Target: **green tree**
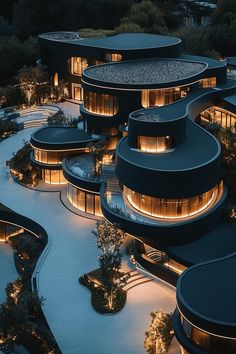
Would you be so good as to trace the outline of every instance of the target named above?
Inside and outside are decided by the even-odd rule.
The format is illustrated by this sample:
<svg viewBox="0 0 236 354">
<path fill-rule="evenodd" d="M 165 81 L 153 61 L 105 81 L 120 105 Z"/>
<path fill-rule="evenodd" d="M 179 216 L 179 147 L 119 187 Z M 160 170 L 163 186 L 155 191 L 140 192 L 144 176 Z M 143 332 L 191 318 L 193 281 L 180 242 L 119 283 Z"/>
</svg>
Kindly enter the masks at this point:
<svg viewBox="0 0 236 354">
<path fill-rule="evenodd" d="M 16 133 L 17 131 L 17 123 L 13 121 L 9 120 L 4 120 L 0 119 L 0 138 L 7 137 L 12 134 Z"/>
<path fill-rule="evenodd" d="M 125 23 L 121 23 L 119 27 L 116 28 L 116 32 L 119 33 L 138 33 L 143 32 L 143 29 L 140 27 L 141 26 L 135 23 L 133 23 L 123 22 Z"/>
<path fill-rule="evenodd" d="M 24 66 L 19 71 L 17 78 L 21 92 L 26 97 L 28 105 L 30 106 L 32 102 L 37 103 L 41 103 L 42 100 L 45 99 L 50 92 L 50 85 L 48 79 L 48 74 L 45 66 L 39 65 L 35 67 L 30 67 Z"/>
<path fill-rule="evenodd" d="M 191 27 L 191 32 L 188 27 L 183 27 L 179 28 L 176 32 L 173 33 L 174 35 L 182 40 L 183 48 L 184 52 L 190 54 L 199 55 L 203 55 L 207 52 L 212 49 L 212 45 L 209 37 L 211 31 L 210 27 L 202 26 L 193 26 L 195 27 Z"/>
<path fill-rule="evenodd" d="M 142 2 L 133 4 L 131 7 L 130 13 L 125 17 L 121 21 L 121 25 L 132 23 L 138 25 L 143 32 L 158 34 L 166 33 L 167 29 L 163 14 L 159 8 L 153 4 L 153 2 L 149 0 L 143 0 Z M 117 30 L 119 31 L 119 26 Z"/>
<path fill-rule="evenodd" d="M 17 73 L 20 68 L 24 65 L 35 65 L 36 60 L 39 58 L 39 52 L 38 41 L 34 38 L 30 38 L 26 41 L 22 42 L 14 36 L 0 36 L 0 56 L 1 60 L 0 73 L 0 85 L 2 86 L 8 83 L 15 83 L 14 77 Z"/>
<path fill-rule="evenodd" d="M 62 110 L 59 110 L 59 111 L 49 116 L 47 120 L 48 125 L 69 125 L 69 120 L 66 116 Z"/>
<path fill-rule="evenodd" d="M 151 312 L 152 320 L 149 329 L 145 334 L 144 346 L 148 354 L 162 354 L 167 353 L 170 343 L 174 334 L 173 328 L 173 324 L 172 313 L 164 313 L 163 311 Z"/>
<path fill-rule="evenodd" d="M 107 300 L 109 309 L 113 309 L 113 302 L 115 301 L 117 293 L 119 290 L 121 285 L 118 280 L 120 278 L 120 274 L 122 255 L 120 247 L 124 240 L 125 236 L 125 232 L 118 228 L 117 224 L 112 224 L 106 220 L 102 221 L 97 221 L 95 229 L 91 232 L 97 237 L 97 244 L 100 251 L 99 261 L 101 272 L 102 281 L 104 286 L 105 292 L 105 296 Z M 122 287 L 124 284 L 122 281 Z"/>
<path fill-rule="evenodd" d="M 11 160 L 10 161 L 10 167 L 13 174 L 14 175 L 23 183 L 27 185 L 36 185 L 40 176 L 41 171 L 40 170 L 36 165 L 32 163 L 30 156 L 33 150 L 30 144 L 26 142 L 24 142 L 24 146 L 15 154 L 13 156 Z"/>
<path fill-rule="evenodd" d="M 24 97 L 21 94 L 21 92 L 18 86 L 16 85 L 8 85 L 4 87 L 0 87 L 0 106 L 2 107 L 6 107 L 17 106 L 23 103 L 25 103 Z"/>
<path fill-rule="evenodd" d="M 222 25 L 225 24 L 229 25 L 231 22 L 234 17 L 235 19 L 236 11 L 236 4 L 235 0 L 218 0 L 217 7 L 212 16 L 211 21 L 213 25 L 220 24 Z"/>
<path fill-rule="evenodd" d="M 108 144 L 104 141 L 99 141 L 97 142 L 92 142 L 87 144 L 87 147 L 92 154 L 93 156 L 93 172 L 94 176 L 99 177 L 101 174 L 102 162 L 103 158 L 107 145 Z"/>
</svg>

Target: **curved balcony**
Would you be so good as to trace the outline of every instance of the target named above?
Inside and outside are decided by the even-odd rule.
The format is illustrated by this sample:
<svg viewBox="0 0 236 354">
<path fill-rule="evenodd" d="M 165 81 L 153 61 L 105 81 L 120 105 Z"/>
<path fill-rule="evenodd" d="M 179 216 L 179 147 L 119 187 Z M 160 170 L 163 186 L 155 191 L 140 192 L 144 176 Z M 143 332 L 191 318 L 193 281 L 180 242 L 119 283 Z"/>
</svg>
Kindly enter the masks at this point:
<svg viewBox="0 0 236 354">
<path fill-rule="evenodd" d="M 99 175 L 94 174 L 94 165 L 93 156 L 91 152 L 86 154 L 74 155 L 64 159 L 62 166 L 64 175 L 67 181 L 73 185 L 73 186 L 98 193 L 100 192 L 101 184 L 105 181 L 115 175 L 114 174 L 115 168 L 112 162 L 112 154 L 104 155 L 104 159 L 100 167 Z"/>
<path fill-rule="evenodd" d="M 208 232 L 218 223 L 221 218 L 221 211 L 228 191 L 224 189 L 215 204 L 210 207 L 202 213 L 193 217 L 193 218 L 181 220 L 164 220 L 146 216 L 138 212 L 129 206 L 124 198 L 117 179 L 113 178 L 106 183 L 102 183 L 101 188 L 101 205 L 104 216 L 111 222 L 119 224 L 121 228 L 145 243 L 155 248 L 162 246 L 183 244 L 194 240 L 198 238 L 203 234 Z"/>
</svg>

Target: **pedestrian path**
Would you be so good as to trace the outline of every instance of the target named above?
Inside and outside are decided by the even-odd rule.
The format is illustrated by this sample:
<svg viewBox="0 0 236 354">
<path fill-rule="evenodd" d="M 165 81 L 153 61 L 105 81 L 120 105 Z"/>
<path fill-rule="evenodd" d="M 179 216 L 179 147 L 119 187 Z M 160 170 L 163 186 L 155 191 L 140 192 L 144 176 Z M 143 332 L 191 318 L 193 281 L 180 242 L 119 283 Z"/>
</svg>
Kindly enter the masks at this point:
<svg viewBox="0 0 236 354">
<path fill-rule="evenodd" d="M 43 309 L 46 318 L 63 354 L 144 354 L 143 342 L 144 334 L 150 323 L 150 312 L 161 309 L 165 311 L 173 311 L 175 307 L 175 291 L 166 286 L 152 281 L 130 289 L 125 307 L 119 314 L 110 316 L 100 315 L 94 311 L 90 303 L 90 294 L 87 289 L 78 283 L 78 278 L 83 274 L 98 268 L 96 240 L 90 231 L 95 227 L 95 222 L 72 213 L 64 207 L 60 200 L 60 192 L 51 193 L 36 191 L 26 188 L 15 182 L 7 176 L 5 163 L 23 144 L 23 140 L 28 140 L 35 128 L 29 128 L 0 143 L 0 202 L 19 213 L 29 217 L 43 226 L 47 232 L 51 242 L 50 250 L 40 269 L 39 280 L 39 294 L 45 298 Z M 0 277 L 5 273 L 0 267 Z"/>
</svg>

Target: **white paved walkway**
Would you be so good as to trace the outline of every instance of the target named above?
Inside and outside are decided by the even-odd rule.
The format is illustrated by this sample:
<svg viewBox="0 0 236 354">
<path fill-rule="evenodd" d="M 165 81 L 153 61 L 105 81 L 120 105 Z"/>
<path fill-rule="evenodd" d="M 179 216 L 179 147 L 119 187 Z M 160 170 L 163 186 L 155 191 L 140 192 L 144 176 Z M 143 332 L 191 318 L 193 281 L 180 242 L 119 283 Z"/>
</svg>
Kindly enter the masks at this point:
<svg viewBox="0 0 236 354">
<path fill-rule="evenodd" d="M 125 308 L 117 315 L 106 316 L 97 314 L 92 308 L 90 302 L 90 294 L 87 289 L 78 284 L 78 277 L 82 274 L 98 267 L 97 256 L 97 250 L 95 238 L 90 231 L 94 226 L 94 221 L 86 219 L 71 213 L 62 205 L 59 199 L 59 193 L 38 192 L 22 187 L 6 176 L 5 161 L 12 156 L 12 152 L 16 151 L 21 147 L 23 139 L 27 139 L 35 129 L 31 128 L 23 131 L 0 143 L 0 202 L 20 213 L 29 217 L 42 225 L 47 231 L 51 241 L 51 248 L 42 266 L 39 279 L 39 293 L 46 298 L 43 310 L 47 318 L 53 333 L 61 349 L 64 354 L 144 354 L 143 348 L 144 334 L 150 322 L 150 312 L 161 309 L 165 311 L 173 311 L 175 306 L 175 292 L 166 286 L 150 282 L 130 290 Z"/>
<path fill-rule="evenodd" d="M 3 242 L 0 242 L 0 304 L 4 302 L 6 299 L 6 295 L 5 290 L 6 286 L 9 282 L 13 282 L 17 277 L 18 279 L 18 274 L 16 270 L 14 261 L 12 247 L 11 249 L 10 245 Z"/>
</svg>

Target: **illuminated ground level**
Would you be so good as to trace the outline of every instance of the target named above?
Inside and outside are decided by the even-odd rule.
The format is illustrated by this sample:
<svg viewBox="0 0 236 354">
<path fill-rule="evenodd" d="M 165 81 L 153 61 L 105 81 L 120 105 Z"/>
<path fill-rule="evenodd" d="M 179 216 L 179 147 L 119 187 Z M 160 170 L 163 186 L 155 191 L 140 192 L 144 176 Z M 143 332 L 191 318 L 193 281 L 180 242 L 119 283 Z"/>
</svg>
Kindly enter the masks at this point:
<svg viewBox="0 0 236 354">
<path fill-rule="evenodd" d="M 49 236 L 50 242 L 49 252 L 41 267 L 39 277 L 39 294 L 45 298 L 43 309 L 52 331 L 63 353 L 78 354 L 78 353 L 95 354 L 121 353 L 126 354 L 144 354 L 143 346 L 144 334 L 150 322 L 150 312 L 161 309 L 165 311 L 173 311 L 175 307 L 175 290 L 159 283 L 151 282 L 141 285 L 130 290 L 125 308 L 117 316 L 102 316 L 94 312 L 90 303 L 88 290 L 78 284 L 78 277 L 82 274 L 98 267 L 96 242 L 95 237 L 91 234 L 91 230 L 94 226 L 94 221 L 83 218 L 70 212 L 61 204 L 58 192 L 51 193 L 34 191 L 23 187 L 7 177 L 5 163 L 11 156 L 13 152 L 21 148 L 23 139 L 28 139 L 35 129 L 27 129 L 1 143 L 0 168 L 0 201 L 7 206 L 41 224 L 46 230 Z M 179 354 L 179 350 L 174 350 L 171 354 Z M 22 203 L 22 195 L 24 195 L 24 203 Z"/>
</svg>

